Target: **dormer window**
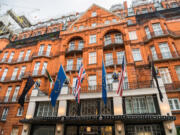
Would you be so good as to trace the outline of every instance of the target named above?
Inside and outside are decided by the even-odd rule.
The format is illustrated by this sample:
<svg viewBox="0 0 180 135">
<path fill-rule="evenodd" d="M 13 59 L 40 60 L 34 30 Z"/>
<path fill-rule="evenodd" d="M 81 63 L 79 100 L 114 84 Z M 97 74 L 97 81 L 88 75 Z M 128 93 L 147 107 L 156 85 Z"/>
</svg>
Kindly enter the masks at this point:
<svg viewBox="0 0 180 135">
<path fill-rule="evenodd" d="M 93 17 L 97 16 L 97 13 L 96 12 L 92 12 L 91 16 Z"/>
<path fill-rule="evenodd" d="M 84 26 L 80 26 L 79 28 L 80 30 L 84 29 Z"/>
<path fill-rule="evenodd" d="M 37 37 L 39 35 L 41 35 L 41 31 L 38 31 L 37 33 Z"/>
<path fill-rule="evenodd" d="M 74 30 L 77 30 L 77 27 L 75 25 Z"/>
<path fill-rule="evenodd" d="M 96 27 L 96 23 L 94 23 L 90 26 L 95 27 Z"/>
<path fill-rule="evenodd" d="M 110 22 L 111 21 L 107 20 L 106 19 L 105 24 L 110 24 Z"/>
<path fill-rule="evenodd" d="M 116 19 L 112 19 L 112 22 L 115 23 L 118 21 Z"/>
<path fill-rule="evenodd" d="M 23 39 L 27 37 L 27 35 L 25 33 L 23 36 Z"/>
<path fill-rule="evenodd" d="M 57 27 L 54 27 L 52 30 L 52 32 L 56 32 L 57 31 Z"/>
</svg>

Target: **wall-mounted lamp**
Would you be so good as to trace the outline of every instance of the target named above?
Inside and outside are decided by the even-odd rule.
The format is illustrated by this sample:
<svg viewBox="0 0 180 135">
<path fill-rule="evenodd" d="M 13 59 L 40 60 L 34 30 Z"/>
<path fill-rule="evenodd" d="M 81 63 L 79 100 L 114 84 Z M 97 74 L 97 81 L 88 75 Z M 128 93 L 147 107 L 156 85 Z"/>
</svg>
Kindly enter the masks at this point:
<svg viewBox="0 0 180 135">
<path fill-rule="evenodd" d="M 2 128 L 1 133 L 1 135 L 5 134 L 4 133 L 4 130 Z"/>
<path fill-rule="evenodd" d="M 61 126 L 59 124 L 57 127 L 57 133 L 60 133 L 61 131 Z"/>
<path fill-rule="evenodd" d="M 86 129 L 87 132 L 91 132 L 91 127 L 88 126 Z"/>
<path fill-rule="evenodd" d="M 27 132 L 28 128 L 27 126 L 24 126 L 24 132 Z"/>
<path fill-rule="evenodd" d="M 167 128 L 170 133 L 172 133 L 172 124 L 171 123 L 167 123 Z"/>
<path fill-rule="evenodd" d="M 122 129 L 122 125 L 118 124 L 117 126 L 117 130 L 119 134 L 121 133 Z"/>
</svg>

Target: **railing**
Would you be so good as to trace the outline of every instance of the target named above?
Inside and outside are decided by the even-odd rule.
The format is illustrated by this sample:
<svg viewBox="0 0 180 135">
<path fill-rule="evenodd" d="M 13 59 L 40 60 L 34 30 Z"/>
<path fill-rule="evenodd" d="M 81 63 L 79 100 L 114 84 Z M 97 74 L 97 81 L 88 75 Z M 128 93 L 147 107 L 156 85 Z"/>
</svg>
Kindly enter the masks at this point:
<svg viewBox="0 0 180 135">
<path fill-rule="evenodd" d="M 155 55 L 153 56 L 151 55 L 153 59 L 153 60 L 157 61 L 155 60 L 163 60 L 176 58 L 180 58 L 180 51 L 173 51 L 173 52 L 159 53 L 156 54 L 156 57 Z"/>
<path fill-rule="evenodd" d="M 2 62 L 1 60 L 0 63 L 14 64 L 18 63 L 27 62 L 32 60 L 32 56 L 29 56 L 28 59 L 25 59 L 25 57 L 19 60 L 16 58 L 15 60 L 15 58 L 10 61 L 8 60 L 10 59 L 6 59 Z"/>
<path fill-rule="evenodd" d="M 15 98 L 12 97 L 14 96 L 8 96 L 10 97 L 6 96 L 0 96 L 0 104 L 13 103 L 17 103 L 19 98 L 20 98 L 20 95 L 19 95 Z M 29 94 L 28 96 L 25 97 L 25 102 L 28 102 L 30 98 Z"/>
<path fill-rule="evenodd" d="M 43 73 L 42 70 L 34 70 L 36 71 L 32 71 L 26 72 L 20 75 L 18 74 L 12 78 L 12 76 L 7 76 L 3 79 L 5 80 L 1 80 L 1 77 L 0 79 L 1 84 L 2 83 L 13 82 L 20 81 L 24 78 L 28 78 L 28 76 L 36 77 L 45 76 L 46 76 L 46 72 L 44 71 Z"/>
<path fill-rule="evenodd" d="M 69 47 L 67 50 L 66 48 L 66 53 L 74 52 L 79 51 L 77 52 L 81 52 L 84 46 L 73 46 Z"/>
<path fill-rule="evenodd" d="M 46 74 L 45 70 L 43 73 L 42 70 L 34 70 L 31 72 L 27 72 L 25 75 L 25 77 L 31 75 L 34 77 L 37 76 L 45 76 Z"/>
<path fill-rule="evenodd" d="M 179 89 L 180 91 L 180 81 L 176 81 L 178 82 L 173 82 L 169 84 L 164 84 L 166 90 L 175 90 Z"/>
<path fill-rule="evenodd" d="M 105 59 L 105 61 L 104 62 L 106 67 L 110 66 L 121 65 L 122 63 L 122 58 L 113 58 L 111 59 Z"/>
<path fill-rule="evenodd" d="M 52 53 L 51 52 L 43 51 L 41 52 L 37 51 L 39 52 L 34 52 L 32 56 L 33 57 L 52 57 Z"/>
<path fill-rule="evenodd" d="M 166 30 L 162 31 L 157 31 L 151 32 L 142 39 L 146 42 L 153 38 L 158 37 L 160 37 L 168 35 L 176 36 L 180 36 L 180 31 L 173 32 L 169 30 Z"/>
<path fill-rule="evenodd" d="M 80 64 L 72 64 L 74 65 L 69 65 L 65 66 L 65 68 L 66 72 L 71 71 L 78 71 L 80 66 L 82 65 Z"/>
<path fill-rule="evenodd" d="M 7 76 L 3 79 L 5 80 L 1 80 L 1 79 L 0 77 L 0 82 L 5 82 L 3 83 L 8 82 L 20 81 L 22 79 L 17 77 L 19 76 L 15 75 L 17 76 Z"/>
<path fill-rule="evenodd" d="M 7 44 L 7 48 L 14 47 L 14 45 L 22 45 L 23 46 L 27 44 L 28 45 L 35 42 L 42 40 L 53 38 L 59 38 L 59 31 L 55 31 L 57 32 L 47 33 L 46 33 L 42 35 L 36 36 L 31 37 L 33 36 L 31 36 L 27 38 L 13 41 L 12 40 L 8 46 Z"/>
<path fill-rule="evenodd" d="M 106 46 L 114 44 L 123 44 L 123 42 L 122 38 L 105 38 L 104 41 L 104 45 Z"/>
<path fill-rule="evenodd" d="M 134 82 L 136 81 L 132 82 L 124 82 L 124 84 L 123 89 L 126 90 L 136 89 L 147 88 L 153 88 L 154 86 L 152 80 L 148 80 L 150 81 L 142 81 L 136 82 L 138 81 Z M 102 85 L 89 85 L 87 86 L 82 86 L 81 89 L 81 93 L 91 93 L 102 92 Z M 107 91 L 117 91 L 117 87 L 118 87 L 117 85 L 113 85 L 113 83 L 111 84 L 107 84 Z M 69 88 L 68 90 L 68 94 L 72 94 L 72 92 L 73 88 Z"/>
</svg>

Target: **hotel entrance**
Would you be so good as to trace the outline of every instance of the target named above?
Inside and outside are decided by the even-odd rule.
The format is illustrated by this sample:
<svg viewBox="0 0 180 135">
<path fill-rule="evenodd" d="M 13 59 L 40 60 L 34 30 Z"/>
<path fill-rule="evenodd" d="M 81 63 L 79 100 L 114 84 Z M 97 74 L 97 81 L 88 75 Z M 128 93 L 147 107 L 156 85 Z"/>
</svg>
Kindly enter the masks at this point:
<svg viewBox="0 0 180 135">
<path fill-rule="evenodd" d="M 112 135 L 116 134 L 114 132 L 114 126 L 109 125 L 101 126 L 91 126 L 87 125 L 89 126 L 68 126 L 66 127 L 66 131 L 65 135 Z"/>
<path fill-rule="evenodd" d="M 32 125 L 32 126 L 31 134 L 29 135 L 55 135 L 55 130 L 56 126 L 54 125 Z"/>
</svg>

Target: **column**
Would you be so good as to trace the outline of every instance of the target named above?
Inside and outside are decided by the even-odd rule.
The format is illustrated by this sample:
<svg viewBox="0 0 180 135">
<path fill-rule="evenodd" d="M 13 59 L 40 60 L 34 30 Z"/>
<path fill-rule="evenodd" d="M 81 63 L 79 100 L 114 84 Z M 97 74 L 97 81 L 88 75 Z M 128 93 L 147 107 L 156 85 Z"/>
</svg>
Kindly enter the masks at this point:
<svg viewBox="0 0 180 135">
<path fill-rule="evenodd" d="M 118 96 L 117 97 L 113 97 L 114 112 L 114 115 L 123 115 L 122 99 L 122 97 Z M 124 123 L 121 121 L 116 121 L 115 124 L 115 135 L 125 135 Z"/>
<path fill-rule="evenodd" d="M 170 115 L 170 116 L 172 115 L 169 104 L 168 99 L 164 86 L 161 76 L 160 78 L 159 76 L 158 80 L 161 92 L 162 92 L 163 97 L 163 101 L 162 103 L 159 97 L 159 92 L 158 95 L 158 101 L 160 109 L 161 115 L 167 115 L 165 116 Z M 167 121 L 163 122 L 163 123 L 166 135 L 175 135 L 176 133 L 176 128 L 174 122 L 175 121 Z M 156 85 L 155 82 L 154 83 L 156 88 L 158 87 Z"/>
<path fill-rule="evenodd" d="M 22 134 L 20 135 L 30 135 L 30 131 L 31 125 L 29 124 L 23 124 Z"/>
<path fill-rule="evenodd" d="M 63 116 L 67 116 L 66 115 L 67 101 L 65 100 L 60 100 L 59 103 L 58 112 L 58 116 L 57 117 Z M 56 131 L 55 135 L 64 135 L 64 124 L 58 123 L 56 125 Z"/>
</svg>

